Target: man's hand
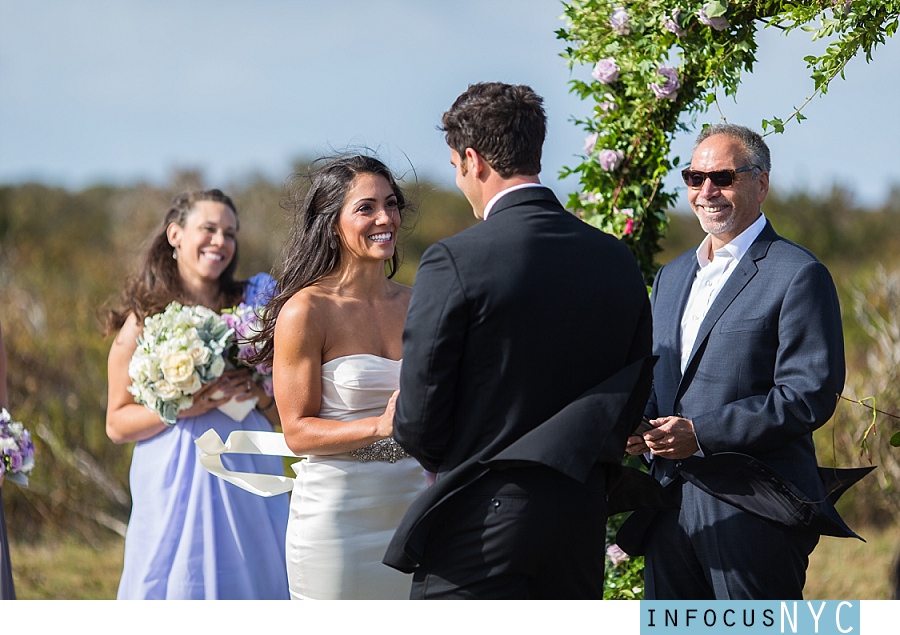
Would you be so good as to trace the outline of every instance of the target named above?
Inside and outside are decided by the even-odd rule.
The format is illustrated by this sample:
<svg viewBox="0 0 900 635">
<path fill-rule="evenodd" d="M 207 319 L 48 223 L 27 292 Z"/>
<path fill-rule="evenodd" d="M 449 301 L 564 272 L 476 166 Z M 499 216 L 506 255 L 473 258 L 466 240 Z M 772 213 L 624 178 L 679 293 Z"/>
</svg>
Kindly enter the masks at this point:
<svg viewBox="0 0 900 635">
<path fill-rule="evenodd" d="M 643 440 L 650 452 L 654 455 L 669 459 L 685 459 L 696 453 L 699 449 L 692 421 L 679 417 L 669 416 L 651 420 L 651 424 L 656 428 L 643 434 Z M 635 437 L 630 437 L 626 450 L 630 453 L 631 440 Z"/>
</svg>

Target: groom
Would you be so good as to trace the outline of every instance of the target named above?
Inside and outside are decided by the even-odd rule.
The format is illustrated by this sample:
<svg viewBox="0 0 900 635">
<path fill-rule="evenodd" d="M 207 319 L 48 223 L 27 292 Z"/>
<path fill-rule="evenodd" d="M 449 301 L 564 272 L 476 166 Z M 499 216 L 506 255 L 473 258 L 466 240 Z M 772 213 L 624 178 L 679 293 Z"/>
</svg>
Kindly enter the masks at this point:
<svg viewBox="0 0 900 635">
<path fill-rule="evenodd" d="M 442 119 L 457 184 L 483 222 L 428 249 L 417 273 L 404 334 L 401 388 L 394 420 L 394 438 L 428 470 L 437 474 L 436 483 L 413 503 L 388 549 L 384 563 L 413 574 L 412 599 L 602 598 L 606 504 L 606 469 L 598 461 L 605 445 L 613 462 L 621 460 L 626 435 L 612 444 L 598 407 L 586 407 L 583 394 L 626 369 L 627 381 L 612 381 L 621 396 L 630 393 L 635 370 L 652 349 L 648 294 L 634 258 L 623 244 L 570 214 L 538 179 L 546 122 L 541 98 L 526 86 L 485 83 L 469 86 Z"/>
</svg>

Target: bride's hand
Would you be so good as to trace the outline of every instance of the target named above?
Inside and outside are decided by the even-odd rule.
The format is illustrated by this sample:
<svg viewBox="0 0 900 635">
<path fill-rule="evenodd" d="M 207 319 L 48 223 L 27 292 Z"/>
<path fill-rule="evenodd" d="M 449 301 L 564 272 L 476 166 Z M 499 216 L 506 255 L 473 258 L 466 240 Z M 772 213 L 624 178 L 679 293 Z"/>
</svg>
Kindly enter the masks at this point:
<svg viewBox="0 0 900 635">
<path fill-rule="evenodd" d="M 376 434 L 382 438 L 387 438 L 392 436 L 393 422 L 396 407 L 396 403 L 400 390 L 395 390 L 388 403 L 384 414 L 379 417 L 376 432 Z"/>
</svg>

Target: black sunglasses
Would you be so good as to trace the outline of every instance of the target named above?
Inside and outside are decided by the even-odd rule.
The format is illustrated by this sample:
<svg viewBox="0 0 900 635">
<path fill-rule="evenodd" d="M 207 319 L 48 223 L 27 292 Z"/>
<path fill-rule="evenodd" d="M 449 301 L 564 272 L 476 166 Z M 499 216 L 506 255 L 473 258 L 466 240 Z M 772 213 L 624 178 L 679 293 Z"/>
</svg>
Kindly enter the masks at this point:
<svg viewBox="0 0 900 635">
<path fill-rule="evenodd" d="M 719 188 L 724 188 L 731 187 L 734 182 L 736 173 L 752 170 L 758 167 L 754 165 L 734 169 L 731 169 L 708 172 L 696 171 L 689 168 L 684 169 L 681 173 L 685 184 L 692 189 L 698 189 L 702 187 L 706 179 L 709 178 L 713 185 Z"/>
</svg>

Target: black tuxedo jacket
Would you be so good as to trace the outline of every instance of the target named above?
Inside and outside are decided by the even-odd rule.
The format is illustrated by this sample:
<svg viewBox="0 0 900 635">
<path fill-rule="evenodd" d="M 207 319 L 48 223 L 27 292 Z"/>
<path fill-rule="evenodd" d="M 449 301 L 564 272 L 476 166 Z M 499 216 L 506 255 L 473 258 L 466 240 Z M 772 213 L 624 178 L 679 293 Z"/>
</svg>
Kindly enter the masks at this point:
<svg viewBox="0 0 900 635">
<path fill-rule="evenodd" d="M 384 562 L 404 571 L 413 571 L 421 561 L 432 512 L 449 497 L 478 478 L 489 467 L 530 461 L 548 465 L 579 479 L 597 460 L 620 461 L 627 431 L 612 441 L 584 416 L 607 417 L 610 425 L 633 426 L 649 391 L 651 339 L 650 307 L 646 289 L 633 256 L 620 241 L 595 229 L 566 211 L 547 187 L 533 187 L 510 192 L 501 197 L 485 221 L 426 250 L 415 280 L 404 336 L 401 390 L 394 422 L 394 438 L 427 469 L 438 474 L 438 482 L 415 501 L 399 527 Z"/>
</svg>

